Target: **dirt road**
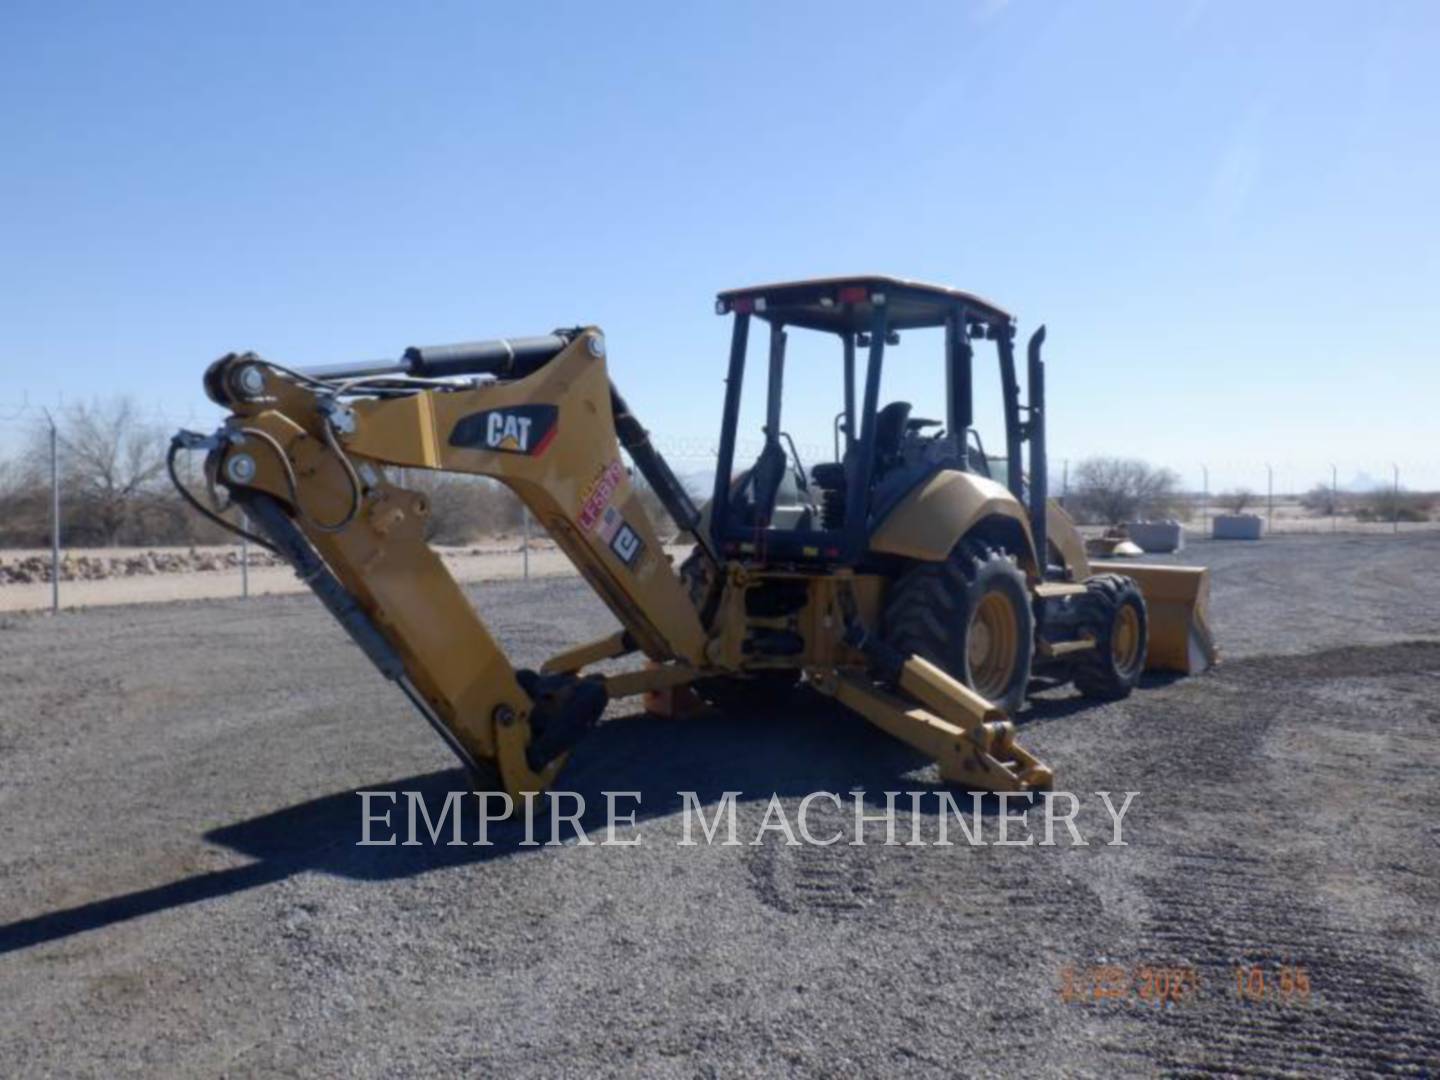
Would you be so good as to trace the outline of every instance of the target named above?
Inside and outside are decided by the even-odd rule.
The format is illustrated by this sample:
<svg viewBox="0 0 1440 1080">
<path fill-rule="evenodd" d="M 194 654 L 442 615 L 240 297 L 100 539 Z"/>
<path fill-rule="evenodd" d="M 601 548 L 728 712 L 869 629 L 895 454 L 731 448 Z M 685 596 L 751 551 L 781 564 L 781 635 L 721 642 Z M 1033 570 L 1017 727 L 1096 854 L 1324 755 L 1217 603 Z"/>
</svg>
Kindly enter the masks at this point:
<svg viewBox="0 0 1440 1080">
<path fill-rule="evenodd" d="M 854 846 L 682 846 L 678 791 L 695 791 L 711 807 L 725 790 L 740 790 L 741 838 L 750 839 L 773 792 L 792 815 L 805 792 L 933 791 L 934 775 L 888 738 L 799 696 L 768 715 L 662 722 L 621 707 L 575 754 L 560 784 L 603 807 L 602 790 L 640 791 L 639 846 L 530 848 L 507 826 L 481 847 L 360 847 L 360 789 L 443 791 L 464 784 L 443 747 L 308 596 L 133 607 L 0 619 L 0 1061 L 16 1075 L 794 1075 L 1435 1073 L 1440 1070 L 1440 831 L 1432 815 L 1440 753 L 1440 534 L 1407 537 L 1281 538 L 1258 544 L 1194 544 L 1186 558 L 1215 568 L 1214 619 L 1227 663 L 1206 677 L 1154 684 L 1121 705 L 1081 709 L 1068 689 L 1046 690 L 1022 718 L 1024 743 L 1058 769 L 1058 787 L 1080 793 L 1086 847 Z M 522 665 L 612 626 L 608 613 L 574 579 L 480 585 L 474 598 Z M 1119 848 L 1092 793 L 1137 791 Z M 812 813 L 816 834 L 845 827 L 849 812 Z M 1159 968 L 1178 1001 L 1143 993 Z M 934 840 L 938 821 L 927 811 L 916 824 L 921 840 Z"/>
</svg>

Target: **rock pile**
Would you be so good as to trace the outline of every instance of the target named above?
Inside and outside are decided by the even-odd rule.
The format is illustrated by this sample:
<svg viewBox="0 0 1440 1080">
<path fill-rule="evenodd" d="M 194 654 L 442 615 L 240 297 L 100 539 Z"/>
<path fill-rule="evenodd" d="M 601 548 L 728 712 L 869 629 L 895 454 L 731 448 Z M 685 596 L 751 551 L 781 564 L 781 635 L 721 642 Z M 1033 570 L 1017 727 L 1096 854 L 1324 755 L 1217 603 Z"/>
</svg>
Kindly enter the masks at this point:
<svg viewBox="0 0 1440 1080">
<path fill-rule="evenodd" d="M 189 551 L 158 550 L 144 551 L 118 556 L 62 555 L 60 566 L 60 581 L 80 581 L 172 573 L 209 572 L 238 569 L 241 561 L 239 550 L 202 551 L 193 548 Z M 51 579 L 51 562 L 48 556 L 40 555 L 9 557 L 0 552 L 0 585 L 49 583 Z M 281 561 L 268 552 L 251 550 L 247 561 L 252 568 L 279 565 Z"/>
</svg>

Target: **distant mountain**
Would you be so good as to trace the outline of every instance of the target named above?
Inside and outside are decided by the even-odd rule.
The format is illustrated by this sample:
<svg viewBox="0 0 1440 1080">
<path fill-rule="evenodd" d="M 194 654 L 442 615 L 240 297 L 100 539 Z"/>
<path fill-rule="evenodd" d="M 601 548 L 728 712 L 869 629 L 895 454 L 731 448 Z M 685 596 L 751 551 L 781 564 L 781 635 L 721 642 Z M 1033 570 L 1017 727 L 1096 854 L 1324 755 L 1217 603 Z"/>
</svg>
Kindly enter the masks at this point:
<svg viewBox="0 0 1440 1080">
<path fill-rule="evenodd" d="M 1341 490 L 1359 494 L 1390 490 L 1392 485 L 1391 481 L 1379 479 L 1372 476 L 1367 472 L 1361 471 L 1353 476 L 1351 480 L 1341 485 Z"/>
<path fill-rule="evenodd" d="M 708 500 L 714 492 L 714 468 L 709 469 L 696 469 L 677 471 L 677 477 L 694 500 Z"/>
</svg>

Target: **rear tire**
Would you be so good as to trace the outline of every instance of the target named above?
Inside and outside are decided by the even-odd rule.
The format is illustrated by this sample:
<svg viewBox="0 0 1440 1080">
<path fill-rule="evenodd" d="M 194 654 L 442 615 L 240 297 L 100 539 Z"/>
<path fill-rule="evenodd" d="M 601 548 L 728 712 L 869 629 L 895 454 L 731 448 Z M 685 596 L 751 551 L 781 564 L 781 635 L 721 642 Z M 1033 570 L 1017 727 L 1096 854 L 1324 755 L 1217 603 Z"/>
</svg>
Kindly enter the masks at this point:
<svg viewBox="0 0 1440 1080">
<path fill-rule="evenodd" d="M 1073 683 L 1083 696 L 1097 700 L 1114 701 L 1128 697 L 1142 676 L 1148 647 L 1148 614 L 1141 590 L 1132 578 L 1108 573 L 1086 581 L 1088 592 L 1080 601 L 1082 612 L 1081 632 L 1094 637 L 1097 646 L 1076 663 Z"/>
<path fill-rule="evenodd" d="M 1034 650 L 1034 617 L 1024 576 L 1010 555 L 979 540 L 963 540 L 944 562 L 919 564 L 906 571 L 889 590 L 884 607 L 881 630 L 886 643 L 906 656 L 913 654 L 930 661 L 1008 713 L 1015 714 L 1024 704 Z"/>
</svg>

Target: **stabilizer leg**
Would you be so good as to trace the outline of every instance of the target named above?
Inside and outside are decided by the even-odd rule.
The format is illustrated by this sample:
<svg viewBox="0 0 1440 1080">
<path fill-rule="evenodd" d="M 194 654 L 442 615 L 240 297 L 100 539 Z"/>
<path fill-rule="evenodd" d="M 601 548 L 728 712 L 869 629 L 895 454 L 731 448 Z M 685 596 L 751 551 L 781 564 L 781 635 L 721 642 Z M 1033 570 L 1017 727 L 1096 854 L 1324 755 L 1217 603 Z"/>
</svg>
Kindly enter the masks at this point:
<svg viewBox="0 0 1440 1080">
<path fill-rule="evenodd" d="M 925 659 L 914 655 L 903 663 L 897 687 L 914 702 L 888 691 L 860 672 L 819 672 L 811 678 L 817 689 L 829 694 L 888 733 L 921 751 L 939 764 L 942 780 L 968 789 L 1001 792 L 1048 790 L 1053 784 L 1053 772 L 1014 740 L 1014 725 L 1005 719 L 1005 713 Z"/>
<path fill-rule="evenodd" d="M 602 638 L 574 647 L 547 659 L 540 668 L 541 674 L 574 673 L 594 663 L 627 655 L 637 648 L 628 631 L 620 630 Z"/>
</svg>

